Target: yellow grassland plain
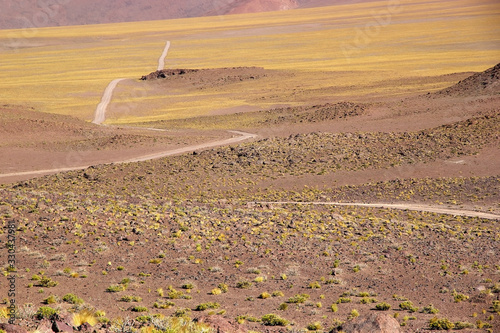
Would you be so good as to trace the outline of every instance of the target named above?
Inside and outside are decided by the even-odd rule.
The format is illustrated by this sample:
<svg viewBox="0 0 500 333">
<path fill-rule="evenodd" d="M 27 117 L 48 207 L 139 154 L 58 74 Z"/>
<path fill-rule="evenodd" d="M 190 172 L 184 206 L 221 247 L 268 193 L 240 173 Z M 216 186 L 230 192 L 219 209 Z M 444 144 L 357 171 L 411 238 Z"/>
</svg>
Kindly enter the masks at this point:
<svg viewBox="0 0 500 333">
<path fill-rule="evenodd" d="M 391 0 L 276 12 L 159 21 L 0 31 L 0 104 L 22 104 L 32 106 L 38 111 L 70 115 L 90 121 L 103 92 L 110 81 L 119 78 L 130 78 L 120 84 L 109 107 L 108 123 L 130 123 L 166 119 L 179 119 L 212 114 L 218 110 L 237 110 L 243 107 L 258 110 L 280 105 L 298 105 L 311 103 L 315 100 L 348 100 L 382 94 L 386 96 L 400 96 L 410 93 L 432 91 L 454 83 L 452 79 L 428 80 L 422 78 L 461 72 L 482 71 L 498 63 L 500 58 L 500 2 L 488 0 L 419 1 Z M 162 89 L 138 78 L 155 70 L 166 40 L 172 43 L 166 62 L 166 68 L 213 68 L 247 66 L 259 66 L 282 74 L 251 81 L 243 81 L 222 87 L 208 87 L 204 89 Z"/>
</svg>

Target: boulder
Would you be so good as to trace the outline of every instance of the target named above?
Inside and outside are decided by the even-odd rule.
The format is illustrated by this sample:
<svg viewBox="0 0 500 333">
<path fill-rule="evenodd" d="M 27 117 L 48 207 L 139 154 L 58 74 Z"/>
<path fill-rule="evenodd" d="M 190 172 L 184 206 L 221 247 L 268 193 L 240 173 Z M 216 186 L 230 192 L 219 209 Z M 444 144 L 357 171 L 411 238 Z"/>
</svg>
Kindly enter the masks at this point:
<svg viewBox="0 0 500 333">
<path fill-rule="evenodd" d="M 400 333 L 400 325 L 397 320 L 388 314 L 378 312 L 380 313 L 373 313 L 369 315 L 365 316 L 361 316 L 343 325 L 343 331 L 346 333 Z"/>
<path fill-rule="evenodd" d="M 57 333 L 62 332 L 72 333 L 74 328 L 65 323 L 60 321 L 54 321 L 52 325 L 52 330 Z"/>
<path fill-rule="evenodd" d="M 27 330 L 24 328 L 20 326 L 12 324 L 2 323 L 1 325 L 0 323 L 0 328 L 8 333 L 27 333 Z"/>
</svg>

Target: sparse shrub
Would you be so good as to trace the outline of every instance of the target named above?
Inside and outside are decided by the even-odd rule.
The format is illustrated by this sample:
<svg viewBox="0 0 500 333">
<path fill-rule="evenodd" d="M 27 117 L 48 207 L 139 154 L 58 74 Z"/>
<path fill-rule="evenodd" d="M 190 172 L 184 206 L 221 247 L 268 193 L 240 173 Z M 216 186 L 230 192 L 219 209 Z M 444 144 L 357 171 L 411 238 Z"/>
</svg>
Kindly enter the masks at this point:
<svg viewBox="0 0 500 333">
<path fill-rule="evenodd" d="M 73 294 L 70 293 L 63 296 L 62 300 L 68 303 L 78 305 L 78 304 L 82 304 L 84 303 L 83 299 L 80 298 Z"/>
<path fill-rule="evenodd" d="M 162 301 L 164 300 L 159 300 L 153 304 L 154 309 L 155 308 L 162 309 L 168 309 L 174 306 L 176 304 L 168 300 Z"/>
<path fill-rule="evenodd" d="M 439 319 L 436 316 L 429 321 L 429 328 L 432 330 L 450 330 L 454 328 L 454 324 L 452 322 L 445 318 Z"/>
<path fill-rule="evenodd" d="M 375 308 L 380 311 L 386 311 L 390 309 L 391 307 L 391 305 L 387 303 L 383 302 L 381 303 L 376 304 Z"/>
<path fill-rule="evenodd" d="M 58 285 L 58 282 L 54 281 L 48 277 L 44 277 L 39 280 L 38 285 L 39 286 L 47 288 L 54 287 Z"/>
<path fill-rule="evenodd" d="M 307 329 L 311 331 L 315 331 L 322 330 L 323 328 L 321 323 L 319 322 L 313 322 L 315 323 L 311 323 L 307 325 Z"/>
<path fill-rule="evenodd" d="M 264 299 L 270 298 L 271 296 L 268 292 L 264 292 L 260 294 L 259 297 L 259 298 Z"/>
<path fill-rule="evenodd" d="M 348 317 L 348 320 L 351 320 L 357 317 L 359 317 L 359 312 L 355 309 L 351 310 L 351 311 Z"/>
<path fill-rule="evenodd" d="M 119 284 L 120 285 L 113 285 L 109 286 L 106 290 L 108 292 L 120 292 L 125 290 L 127 288 L 123 285 Z"/>
<path fill-rule="evenodd" d="M 274 291 L 272 294 L 273 297 L 284 297 L 284 293 L 280 291 Z"/>
<path fill-rule="evenodd" d="M 141 302 L 142 300 L 142 298 L 138 296 L 134 296 L 127 295 L 120 297 L 119 301 L 126 302 Z"/>
<path fill-rule="evenodd" d="M 440 311 L 431 304 L 429 305 L 424 307 L 421 312 L 423 313 L 432 314 L 436 314 Z"/>
<path fill-rule="evenodd" d="M 369 297 L 365 297 L 360 300 L 361 305 L 362 304 L 366 304 L 377 303 L 378 301 L 374 298 Z"/>
<path fill-rule="evenodd" d="M 468 329 L 472 329 L 476 327 L 474 324 L 467 322 L 455 322 L 454 324 L 454 328 L 455 330 Z"/>
<path fill-rule="evenodd" d="M 254 280 L 255 282 L 260 283 L 265 281 L 268 279 L 264 276 L 258 276 L 260 277 L 256 277 Z"/>
<path fill-rule="evenodd" d="M 203 303 L 198 305 L 195 309 L 195 311 L 203 311 L 209 309 L 218 309 L 220 306 L 220 304 L 215 302 L 209 302 L 207 303 Z"/>
<path fill-rule="evenodd" d="M 213 295 L 220 295 L 222 292 L 223 291 L 219 288 L 216 288 L 212 289 L 210 293 Z"/>
<path fill-rule="evenodd" d="M 459 293 L 454 290 L 452 293 L 452 294 L 454 298 L 454 302 L 458 303 L 459 302 L 464 301 L 469 299 L 469 296 L 468 296 L 464 294 Z"/>
<path fill-rule="evenodd" d="M 330 307 L 331 311 L 335 313 L 336 312 L 338 311 L 338 305 L 336 304 L 332 304 Z"/>
<path fill-rule="evenodd" d="M 299 303 L 303 303 L 309 299 L 310 297 L 310 295 L 306 294 L 298 294 L 292 297 L 287 300 L 287 303 L 297 304 Z"/>
<path fill-rule="evenodd" d="M 288 304 L 286 303 L 281 303 L 278 308 L 278 310 L 284 311 L 288 309 Z"/>
<path fill-rule="evenodd" d="M 250 282 L 246 280 L 242 280 L 237 283 L 236 287 L 242 289 L 246 289 L 251 288 L 253 284 Z"/>
<path fill-rule="evenodd" d="M 149 259 L 149 263 L 154 264 L 160 264 L 162 263 L 162 259 L 158 258 L 154 258 L 150 260 Z"/>
<path fill-rule="evenodd" d="M 288 325 L 289 322 L 285 319 L 275 314 L 267 314 L 263 316 L 262 316 L 261 320 L 264 325 L 269 326 L 284 326 Z"/>
<path fill-rule="evenodd" d="M 73 322 L 73 326 L 78 327 L 84 324 L 84 323 L 88 323 L 91 327 L 92 326 L 96 325 L 98 321 L 96 316 L 93 312 L 88 310 L 89 309 L 85 309 L 77 313 L 73 314 L 72 320 Z"/>
<path fill-rule="evenodd" d="M 142 306 L 136 306 L 132 307 L 131 311 L 136 312 L 146 312 L 149 310 L 146 307 Z"/>
<path fill-rule="evenodd" d="M 39 308 L 35 314 L 35 317 L 40 320 L 47 319 L 53 319 L 58 313 L 58 311 L 57 310 L 50 307 L 44 306 L 43 306 Z"/>
<path fill-rule="evenodd" d="M 224 283 L 220 283 L 218 286 L 218 287 L 223 293 L 227 293 L 229 289 L 228 285 Z"/>
<path fill-rule="evenodd" d="M 309 285 L 309 288 L 312 289 L 319 289 L 321 288 L 321 284 L 320 286 L 319 282 L 315 281 L 313 283 L 312 281 Z"/>
<path fill-rule="evenodd" d="M 48 297 L 42 302 L 45 304 L 53 304 L 58 302 L 58 297 L 54 295 L 52 295 Z"/>
<path fill-rule="evenodd" d="M 411 301 L 406 301 L 399 304 L 399 308 L 402 310 L 406 310 L 410 312 L 411 313 L 416 312 L 418 311 L 418 307 L 414 307 L 414 306 Z"/>
<path fill-rule="evenodd" d="M 193 289 L 196 287 L 191 283 L 186 283 L 182 285 L 183 290 L 184 289 L 189 289 L 187 290 Z"/>
<path fill-rule="evenodd" d="M 345 303 L 350 303 L 352 301 L 351 298 L 344 297 L 340 297 L 337 301 L 336 303 L 338 304 Z"/>
</svg>

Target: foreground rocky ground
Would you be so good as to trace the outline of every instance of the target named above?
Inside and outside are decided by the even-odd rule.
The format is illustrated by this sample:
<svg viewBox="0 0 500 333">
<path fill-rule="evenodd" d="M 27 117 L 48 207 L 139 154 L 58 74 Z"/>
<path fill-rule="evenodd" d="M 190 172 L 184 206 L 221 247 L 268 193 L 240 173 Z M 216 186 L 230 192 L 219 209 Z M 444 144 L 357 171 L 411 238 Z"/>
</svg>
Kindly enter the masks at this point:
<svg viewBox="0 0 500 333">
<path fill-rule="evenodd" d="M 468 332 L 496 332 L 500 327 L 499 220 L 406 210 L 311 204 L 316 202 L 382 202 L 415 203 L 499 214 L 500 179 L 496 165 L 500 140 L 498 100 L 493 79 L 486 84 L 476 78 L 464 82 L 466 86 L 479 84 L 481 91 L 458 87 L 441 93 L 448 102 L 456 99 L 468 104 L 467 112 L 457 111 L 455 120 L 406 130 L 324 131 L 324 126 L 375 115 L 373 107 L 362 103 L 319 104 L 315 106 L 256 113 L 236 121 L 261 130 L 262 139 L 230 147 L 224 147 L 140 163 L 100 166 L 4 185 L 0 189 L 0 217 L 3 227 L 0 239 L 6 244 L 10 225 L 16 225 L 16 271 L 7 265 L 7 251 L 2 252 L 4 275 L 16 277 L 18 325 L 27 330 L 51 331 L 84 330 L 130 332 L 134 330 L 170 332 L 168 327 L 190 325 L 193 332 L 211 331 L 237 332 L 336 331 L 354 332 L 361 325 L 370 333 L 378 321 L 390 332 L 423 332 L 432 329 L 463 329 Z M 292 135 L 286 131 L 265 137 L 263 127 L 280 123 L 303 128 Z M 435 94 L 415 97 L 422 101 L 444 98 Z M 0 285 L 2 295 L 7 296 L 8 285 L 5 279 Z M 436 107 L 432 111 L 444 118 L 443 108 Z M 204 124 L 206 120 L 197 118 L 193 123 Z M 399 114 L 411 120 L 414 114 Z M 489 78 L 494 71 L 480 74 Z M 7 302 L 0 314 L 5 317 Z M 14 328 L 1 326 L 10 333 Z"/>
</svg>

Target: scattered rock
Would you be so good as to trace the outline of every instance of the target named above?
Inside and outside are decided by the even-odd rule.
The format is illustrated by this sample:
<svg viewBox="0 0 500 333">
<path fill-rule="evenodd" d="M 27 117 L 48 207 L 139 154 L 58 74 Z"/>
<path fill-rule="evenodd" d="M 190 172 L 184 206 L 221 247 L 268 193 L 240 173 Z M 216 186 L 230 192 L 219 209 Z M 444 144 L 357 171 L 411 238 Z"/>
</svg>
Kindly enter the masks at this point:
<svg viewBox="0 0 500 333">
<path fill-rule="evenodd" d="M 383 313 L 374 313 L 367 316 L 359 317 L 343 326 L 343 331 L 347 333 L 400 333 L 400 326 L 397 320 L 387 314 Z"/>
<path fill-rule="evenodd" d="M 8 333 L 27 333 L 27 330 L 24 328 L 20 326 L 11 324 L 3 323 L 1 325 L 0 323 L 0 328 Z"/>
<path fill-rule="evenodd" d="M 63 322 L 59 321 L 54 321 L 52 326 L 52 330 L 57 333 L 62 332 L 68 332 L 72 333 L 73 332 L 73 328 L 67 324 Z"/>
</svg>

